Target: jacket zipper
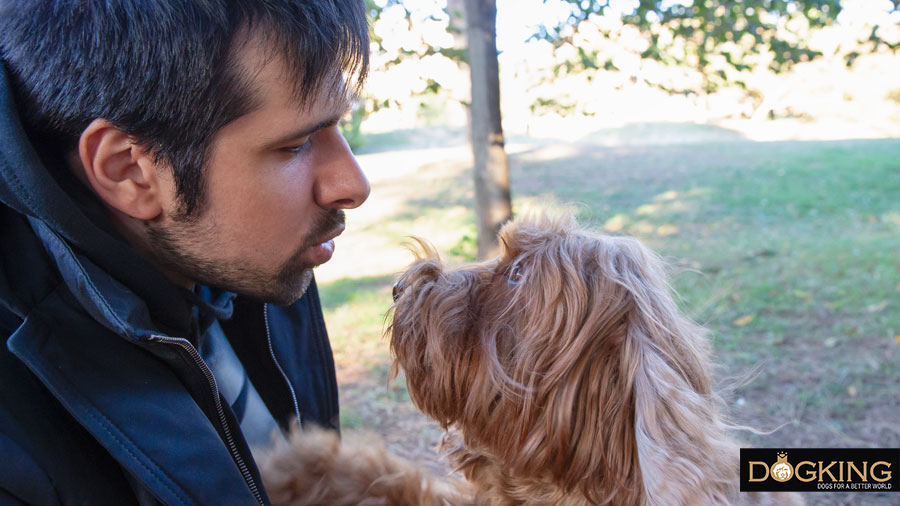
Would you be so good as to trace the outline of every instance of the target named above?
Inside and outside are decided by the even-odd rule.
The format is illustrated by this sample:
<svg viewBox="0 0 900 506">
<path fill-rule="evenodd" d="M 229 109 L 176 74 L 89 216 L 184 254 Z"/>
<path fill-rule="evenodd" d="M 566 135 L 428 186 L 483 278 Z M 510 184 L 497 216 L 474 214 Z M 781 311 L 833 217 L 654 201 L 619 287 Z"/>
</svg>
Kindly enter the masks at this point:
<svg viewBox="0 0 900 506">
<path fill-rule="evenodd" d="M 267 308 L 269 304 L 264 304 L 263 306 L 265 330 L 270 354 L 278 370 L 282 376 L 289 389 L 291 394 L 297 422 L 298 426 L 302 428 L 302 421 L 299 406 L 296 395 L 291 383 L 278 361 L 274 352 L 270 331 Z"/>
<path fill-rule="evenodd" d="M 253 495 L 261 506 L 266 505 L 249 470 L 238 450 L 231 433 L 222 405 L 216 381 L 210 370 L 196 349 L 188 340 L 181 338 L 176 338 L 158 335 L 152 335 L 150 339 L 152 341 L 175 344 L 188 352 L 191 357 L 206 377 L 213 394 L 219 420 L 226 438 L 226 443 L 233 458 Z"/>
</svg>

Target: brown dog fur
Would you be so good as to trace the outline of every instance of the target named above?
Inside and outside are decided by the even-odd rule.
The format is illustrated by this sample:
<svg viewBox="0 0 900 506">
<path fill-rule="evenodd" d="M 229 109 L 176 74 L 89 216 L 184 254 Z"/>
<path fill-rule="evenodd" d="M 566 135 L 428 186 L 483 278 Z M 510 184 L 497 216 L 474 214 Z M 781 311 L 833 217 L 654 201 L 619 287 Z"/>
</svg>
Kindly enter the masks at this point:
<svg viewBox="0 0 900 506">
<path fill-rule="evenodd" d="M 704 330 L 681 315 L 670 293 L 662 260 L 634 239 L 596 234 L 580 228 L 571 216 L 532 216 L 514 220 L 500 231 L 501 258 L 446 271 L 431 248 L 422 243 L 425 253 L 401 278 L 390 331 L 396 369 L 403 369 L 413 403 L 449 431 L 444 443 L 452 462 L 478 490 L 479 497 L 493 505 L 557 505 L 804 504 L 797 494 L 739 493 L 739 445 L 730 437 L 720 398 L 712 390 L 710 350 Z"/>
<path fill-rule="evenodd" d="M 723 403 L 712 390 L 710 351 L 704 330 L 681 315 L 671 297 L 661 259 L 632 238 L 599 235 L 580 228 L 570 216 L 532 216 L 511 221 L 500 233 L 503 252 L 499 259 L 446 271 L 432 248 L 420 241 L 424 253 L 400 278 L 390 330 L 395 375 L 403 368 L 411 398 L 420 409 L 447 429 L 443 447 L 477 492 L 450 479 L 437 480 L 388 452 L 376 439 L 339 441 L 334 433 L 323 431 L 293 431 L 288 442 L 281 439 L 260 465 L 266 489 L 275 504 L 296 506 L 405 505 L 645 505 L 804 504 L 798 494 L 739 493 L 739 448 L 723 415 Z"/>
<path fill-rule="evenodd" d="M 312 427 L 299 430 L 295 423 L 288 439 L 274 434 L 273 445 L 258 462 L 266 491 L 273 504 L 280 506 L 459 506 L 475 504 L 470 489 L 463 483 L 451 479 L 437 480 L 414 465 L 390 453 L 377 437 L 357 434 L 346 435 L 342 441 L 335 432 Z"/>
</svg>

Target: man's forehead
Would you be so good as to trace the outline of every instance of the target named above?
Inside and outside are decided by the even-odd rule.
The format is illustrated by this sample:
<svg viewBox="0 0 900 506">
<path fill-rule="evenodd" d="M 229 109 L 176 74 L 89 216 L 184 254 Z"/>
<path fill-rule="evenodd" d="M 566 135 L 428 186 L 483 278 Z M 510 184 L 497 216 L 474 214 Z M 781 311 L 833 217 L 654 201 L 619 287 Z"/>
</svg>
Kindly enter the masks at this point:
<svg viewBox="0 0 900 506">
<path fill-rule="evenodd" d="M 242 52 L 236 56 L 236 63 L 240 66 L 239 85 L 244 88 L 243 98 L 247 100 L 243 105 L 243 113 L 224 126 L 217 135 L 220 141 L 237 142 L 249 149 L 266 151 L 300 141 L 307 135 L 338 122 L 349 109 L 350 97 L 346 86 L 339 82 L 331 89 L 324 85 L 315 90 L 300 90 L 306 92 L 306 96 L 298 97 L 297 80 L 281 55 L 261 48 L 256 41 L 241 48 Z"/>
<path fill-rule="evenodd" d="M 290 103 L 304 113 L 313 113 L 318 110 L 347 112 L 351 104 L 351 93 L 338 61 L 325 73 L 314 80 L 315 86 L 308 88 L 301 87 L 304 81 L 302 73 L 302 62 L 296 60 L 296 55 L 288 54 L 276 44 L 266 37 L 254 35 L 245 35 L 236 37 L 242 39 L 236 49 L 236 60 L 241 78 L 248 85 L 253 104 L 252 110 L 273 102 L 282 106 Z"/>
</svg>

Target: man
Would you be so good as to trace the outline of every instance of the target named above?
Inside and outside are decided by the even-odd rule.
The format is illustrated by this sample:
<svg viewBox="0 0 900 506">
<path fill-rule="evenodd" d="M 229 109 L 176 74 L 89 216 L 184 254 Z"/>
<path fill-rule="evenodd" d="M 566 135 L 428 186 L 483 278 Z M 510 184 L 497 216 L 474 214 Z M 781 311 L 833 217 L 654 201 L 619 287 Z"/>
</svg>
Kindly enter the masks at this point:
<svg viewBox="0 0 900 506">
<path fill-rule="evenodd" d="M 362 0 L 0 0 L 0 317 L 0 497 L 0 504 L 269 504 L 250 450 L 266 442 L 275 427 L 285 430 L 293 420 L 338 429 L 338 403 L 333 361 L 311 268 L 327 261 L 344 226 L 343 210 L 359 206 L 368 197 L 369 185 L 336 127 L 351 94 L 361 86 L 368 66 L 368 29 Z"/>
</svg>

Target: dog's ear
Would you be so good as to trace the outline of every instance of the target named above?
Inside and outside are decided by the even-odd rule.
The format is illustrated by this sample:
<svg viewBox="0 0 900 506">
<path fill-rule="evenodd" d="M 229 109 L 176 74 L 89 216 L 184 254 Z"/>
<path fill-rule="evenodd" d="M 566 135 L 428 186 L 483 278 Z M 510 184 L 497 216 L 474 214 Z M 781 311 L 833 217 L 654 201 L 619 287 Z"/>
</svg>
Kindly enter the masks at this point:
<svg viewBox="0 0 900 506">
<path fill-rule="evenodd" d="M 710 349 L 705 330 L 681 314 L 666 280 L 664 263 L 658 256 L 632 238 L 608 238 L 607 268 L 612 268 L 610 274 L 626 291 L 625 339 L 622 344 L 620 370 L 632 403 L 633 437 L 642 484 L 649 504 L 656 504 L 654 498 L 665 497 L 672 503 L 704 502 L 725 503 L 727 498 L 716 496 L 697 501 L 699 491 L 717 490 L 712 482 L 735 479 L 730 470 L 737 470 L 737 461 L 732 459 L 734 445 L 725 429 L 726 424 L 720 417 L 722 401 L 712 392 Z"/>
</svg>

